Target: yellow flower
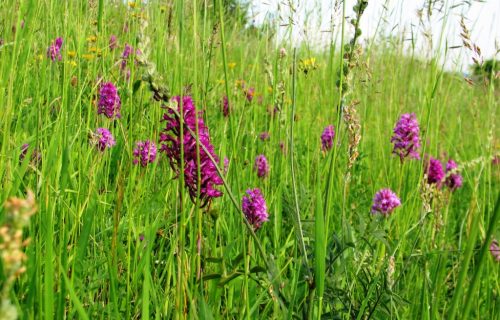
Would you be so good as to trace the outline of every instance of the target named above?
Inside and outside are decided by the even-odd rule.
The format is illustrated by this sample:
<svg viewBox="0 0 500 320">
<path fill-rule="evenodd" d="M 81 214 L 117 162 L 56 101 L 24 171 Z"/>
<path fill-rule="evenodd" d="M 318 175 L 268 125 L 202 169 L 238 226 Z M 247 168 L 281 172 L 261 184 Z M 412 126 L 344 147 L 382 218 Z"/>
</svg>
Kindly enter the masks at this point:
<svg viewBox="0 0 500 320">
<path fill-rule="evenodd" d="M 130 8 L 135 8 L 137 5 L 138 4 L 134 1 L 130 1 L 129 0 L 128 5 Z"/>
<path fill-rule="evenodd" d="M 97 41 L 97 37 L 94 35 L 87 37 L 86 41 L 87 40 L 89 42 L 95 42 Z"/>
<path fill-rule="evenodd" d="M 236 65 L 236 63 L 234 62 L 230 62 L 229 61 L 228 66 L 230 69 L 234 69 Z"/>
<path fill-rule="evenodd" d="M 68 63 L 73 67 L 76 67 L 77 65 L 76 61 L 72 60 Z"/>
<path fill-rule="evenodd" d="M 89 47 L 89 52 L 94 53 L 96 53 L 98 57 L 102 56 L 102 50 L 100 48 L 92 47 L 90 49 Z"/>
<path fill-rule="evenodd" d="M 318 64 L 316 64 L 316 59 L 314 58 L 307 58 L 309 59 L 300 60 L 299 63 L 299 70 L 303 72 L 303 73 L 307 75 L 309 71 L 314 70 L 318 68 Z"/>
<path fill-rule="evenodd" d="M 68 57 L 72 58 L 76 57 L 76 51 L 68 51 Z"/>
<path fill-rule="evenodd" d="M 91 60 L 94 59 L 94 55 L 92 54 L 83 54 L 82 57 L 87 60 Z"/>
<path fill-rule="evenodd" d="M 270 86 L 269 85 L 267 89 L 268 93 L 272 93 L 273 92 L 273 88 Z"/>
<path fill-rule="evenodd" d="M 316 63 L 316 59 L 314 58 L 310 58 L 306 60 L 307 65 L 309 65 L 314 66 Z"/>
<path fill-rule="evenodd" d="M 38 54 L 40 55 L 37 55 L 36 59 L 41 61 L 42 59 L 43 61 L 44 55 L 42 54 Z"/>
<path fill-rule="evenodd" d="M 236 80 L 235 82 L 235 86 L 238 87 L 243 87 L 243 86 L 245 83 L 245 81 L 243 80 Z"/>
<path fill-rule="evenodd" d="M 138 13 L 133 13 L 130 15 L 134 18 L 147 20 L 146 18 L 146 14 L 145 14 L 141 12 L 136 12 Z"/>
<path fill-rule="evenodd" d="M 224 85 L 225 81 L 224 79 L 220 79 L 219 81 L 218 79 L 218 83 L 222 85 L 223 83 Z"/>
</svg>

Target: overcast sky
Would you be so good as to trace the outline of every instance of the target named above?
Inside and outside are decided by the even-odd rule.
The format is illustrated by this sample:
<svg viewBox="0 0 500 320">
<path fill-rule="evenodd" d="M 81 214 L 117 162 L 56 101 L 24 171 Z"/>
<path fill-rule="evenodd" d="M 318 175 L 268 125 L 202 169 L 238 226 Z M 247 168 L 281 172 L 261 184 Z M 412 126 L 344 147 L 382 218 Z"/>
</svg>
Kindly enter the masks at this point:
<svg viewBox="0 0 500 320">
<path fill-rule="evenodd" d="M 447 69 L 465 70 L 472 62 L 470 53 L 462 48 L 449 50 L 446 59 L 443 59 L 444 48 L 446 43 L 450 47 L 461 45 L 460 32 L 460 18 L 464 14 L 467 27 L 471 30 L 471 39 L 481 48 L 484 58 L 491 58 L 500 48 L 500 0 L 486 0 L 482 2 L 469 0 L 470 4 L 464 4 L 464 0 L 433 1 L 443 3 L 442 13 L 435 11 L 429 22 L 424 16 L 424 26 L 420 23 L 417 11 L 422 8 L 426 0 L 371 0 L 361 20 L 361 27 L 364 39 L 373 38 L 375 34 L 400 36 L 404 34 L 404 39 L 414 38 L 417 46 L 424 57 L 430 52 L 429 43 L 423 35 L 423 31 L 430 30 L 432 34 L 434 55 L 439 51 L 444 62 Z M 336 7 L 336 0 L 251 0 L 252 14 L 257 24 L 262 22 L 266 16 L 272 15 L 278 18 L 279 24 L 287 24 L 291 17 L 294 24 L 292 33 L 287 33 L 288 28 L 284 26 L 280 27 L 279 33 L 281 38 L 291 39 L 295 44 L 304 41 L 320 46 L 329 42 L 332 36 L 331 29 L 335 35 L 340 30 L 341 18 L 341 8 Z M 347 16 L 352 16 L 352 8 L 356 0 L 347 0 Z M 290 15 L 289 2 L 293 2 L 294 14 Z M 439 47 L 441 32 L 444 28 L 442 45 Z M 444 12 L 448 12 L 447 18 L 443 20 Z M 380 21 L 381 16 L 386 17 L 385 21 Z"/>
</svg>

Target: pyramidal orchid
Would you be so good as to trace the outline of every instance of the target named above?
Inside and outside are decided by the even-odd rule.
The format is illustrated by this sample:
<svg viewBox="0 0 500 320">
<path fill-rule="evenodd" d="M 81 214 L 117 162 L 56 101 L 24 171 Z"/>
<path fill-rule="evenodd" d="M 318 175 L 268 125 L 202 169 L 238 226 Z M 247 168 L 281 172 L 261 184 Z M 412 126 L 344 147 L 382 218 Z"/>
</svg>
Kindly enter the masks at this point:
<svg viewBox="0 0 500 320">
<path fill-rule="evenodd" d="M 197 112 L 193 101 L 190 96 L 181 97 L 177 96 L 171 99 L 176 105 L 168 109 L 161 120 L 166 123 L 160 135 L 160 151 L 167 156 L 174 171 L 179 175 L 181 170 L 181 161 L 183 160 L 184 174 L 184 180 L 193 203 L 199 194 L 202 206 L 208 205 L 213 198 L 220 197 L 223 193 L 216 187 L 224 184 L 215 165 L 210 158 L 211 156 L 215 161 L 215 163 L 219 163 L 219 159 L 215 153 L 215 149 L 211 142 L 208 129 L 203 120 L 201 112 Z M 197 145 L 197 140 L 194 134 L 198 132 L 199 145 Z M 181 133 L 181 121 L 184 121 L 183 130 Z M 181 156 L 181 145 L 183 150 L 183 158 Z M 198 160 L 198 154 L 200 166 L 197 166 Z M 200 175 L 200 179 L 198 179 L 198 170 Z M 178 118 L 182 115 L 182 119 Z"/>
</svg>

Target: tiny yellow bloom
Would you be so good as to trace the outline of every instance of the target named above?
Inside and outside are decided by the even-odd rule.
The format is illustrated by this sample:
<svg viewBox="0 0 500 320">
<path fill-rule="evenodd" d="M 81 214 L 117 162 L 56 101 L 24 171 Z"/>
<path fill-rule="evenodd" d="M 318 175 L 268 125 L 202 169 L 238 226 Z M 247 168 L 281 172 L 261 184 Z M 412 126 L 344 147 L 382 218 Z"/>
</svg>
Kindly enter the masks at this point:
<svg viewBox="0 0 500 320">
<path fill-rule="evenodd" d="M 97 52 L 97 48 L 96 47 L 92 47 L 88 49 L 90 50 L 89 51 L 93 53 Z"/>
<path fill-rule="evenodd" d="M 229 61 L 228 66 L 230 69 L 234 69 L 236 65 L 236 63 L 234 62 L 230 62 Z"/>
<path fill-rule="evenodd" d="M 43 60 L 44 56 L 43 54 L 39 54 L 38 56 L 37 54 L 37 59 L 39 60 Z"/>
<path fill-rule="evenodd" d="M 307 75 L 311 70 L 314 70 L 318 68 L 318 63 L 317 65 L 316 60 L 313 56 L 312 58 L 310 58 L 302 60 L 299 61 L 299 70 L 303 72 L 303 73 Z"/>
<path fill-rule="evenodd" d="M 224 85 L 225 81 L 224 79 L 220 79 L 219 78 L 218 83 L 222 85 L 223 83 Z"/>
<path fill-rule="evenodd" d="M 68 57 L 72 58 L 76 57 L 76 51 L 68 51 Z"/>
<path fill-rule="evenodd" d="M 87 37 L 86 41 L 87 40 L 89 42 L 95 42 L 97 41 L 97 37 L 94 35 Z"/>
<path fill-rule="evenodd" d="M 243 86 L 245 83 L 245 81 L 243 80 L 236 80 L 235 82 L 235 86 L 238 87 L 243 87 Z"/>
<path fill-rule="evenodd" d="M 130 1 L 129 0 L 128 5 L 130 8 L 135 8 L 137 5 L 138 4 L 134 1 Z"/>
<path fill-rule="evenodd" d="M 82 57 L 87 60 L 92 60 L 94 57 L 94 55 L 92 54 L 83 54 Z"/>
<path fill-rule="evenodd" d="M 76 67 L 77 65 L 76 61 L 72 60 L 69 62 L 72 67 Z"/>
<path fill-rule="evenodd" d="M 267 89 L 268 93 L 272 93 L 273 92 L 273 88 L 270 86 L 269 85 Z"/>
</svg>

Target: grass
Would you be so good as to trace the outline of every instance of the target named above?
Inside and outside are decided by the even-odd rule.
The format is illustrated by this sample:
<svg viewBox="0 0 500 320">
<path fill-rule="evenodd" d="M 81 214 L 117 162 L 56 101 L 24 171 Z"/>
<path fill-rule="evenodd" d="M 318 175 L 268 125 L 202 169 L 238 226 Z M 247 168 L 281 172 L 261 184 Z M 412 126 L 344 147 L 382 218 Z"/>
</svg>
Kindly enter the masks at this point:
<svg viewBox="0 0 500 320">
<path fill-rule="evenodd" d="M 44 1 L 12 1 L 0 11 L 0 104 L 3 113 L 0 119 L 0 203 L 12 196 L 24 198 L 28 188 L 35 192 L 39 210 L 24 233 L 32 242 L 26 249 L 26 272 L 17 279 L 9 295 L 21 319 L 57 318 L 122 319 L 189 319 L 395 318 L 408 319 L 470 318 L 493 319 L 500 317 L 500 265 L 486 252 L 492 238 L 499 238 L 498 209 L 500 170 L 490 159 L 499 152 L 498 87 L 478 80 L 471 87 L 459 74 L 443 70 L 438 56 L 428 61 L 418 60 L 416 52 L 404 52 L 402 42 L 397 37 L 370 41 L 348 74 L 340 74 L 349 89 L 341 93 L 336 84 L 345 49 L 334 42 L 327 51 L 313 51 L 306 44 L 294 49 L 272 37 L 272 29 L 245 29 L 241 20 L 225 11 L 222 1 L 152 1 L 147 5 L 130 6 L 119 1 Z M 125 42 L 138 49 L 141 30 L 151 39 L 144 51 L 158 72 L 171 95 L 191 95 L 208 126 L 217 157 L 230 160 L 222 197 L 203 207 L 187 193 L 183 176 L 176 177 L 164 153 L 149 167 L 133 166 L 132 155 L 136 140 L 159 140 L 164 110 L 142 78 L 147 69 L 129 59 L 130 81 L 119 68 Z M 414 111 L 420 124 L 423 154 L 458 161 L 464 181 L 463 187 L 453 192 L 445 188 L 435 191 L 430 211 L 423 208 L 423 161 L 401 161 L 392 154 L 391 133 L 401 114 Z M 240 201 L 247 188 L 261 188 L 269 210 L 269 221 L 254 233 L 241 212 Z M 115 122 L 97 114 L 100 79 L 117 84 L 122 105 L 122 118 Z M 355 160 L 347 180 L 349 131 L 339 106 L 355 101 L 360 124 L 359 157 Z M 387 218 L 369 214 L 374 193 L 385 187 L 393 189 L 403 203 Z M 117 145 L 101 153 L 89 143 L 89 133 L 99 127 L 110 128 Z M 329 123 L 337 130 L 333 150 L 321 152 L 320 134 Z M 256 155 L 265 154 L 271 166 L 269 178 L 259 179 L 252 166 Z M 62 61 L 53 62 L 45 56 L 48 45 L 58 36 L 63 37 Z M 241 87 L 241 80 L 255 89 L 254 99 L 249 103 Z M 227 96 L 232 108 L 229 118 L 222 115 L 221 97 Z M 107 47 L 110 34 L 117 35 L 119 46 L 114 52 Z M 23 142 L 31 145 L 25 161 L 18 162 Z M 41 164 L 29 163 L 35 148 L 42 154 Z M 342 25 L 336 32 L 344 44 L 350 40 Z M 305 66 L 303 61 L 314 57 L 316 68 Z M 265 142 L 257 137 L 266 130 L 271 138 Z M 280 47 L 286 48 L 287 56 L 280 56 Z M 271 116 L 275 104 L 280 111 Z M 7 217 L 2 207 L 0 217 Z"/>
</svg>

